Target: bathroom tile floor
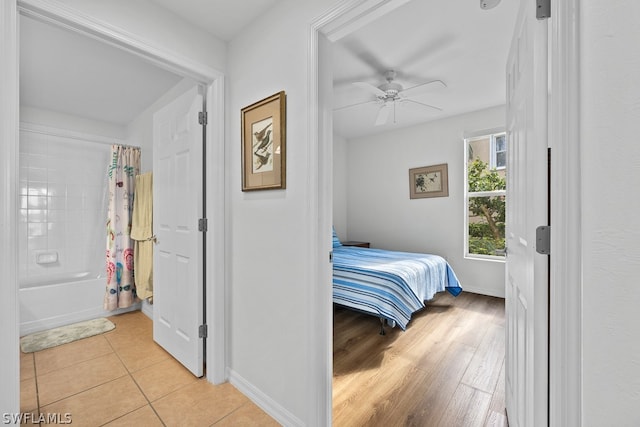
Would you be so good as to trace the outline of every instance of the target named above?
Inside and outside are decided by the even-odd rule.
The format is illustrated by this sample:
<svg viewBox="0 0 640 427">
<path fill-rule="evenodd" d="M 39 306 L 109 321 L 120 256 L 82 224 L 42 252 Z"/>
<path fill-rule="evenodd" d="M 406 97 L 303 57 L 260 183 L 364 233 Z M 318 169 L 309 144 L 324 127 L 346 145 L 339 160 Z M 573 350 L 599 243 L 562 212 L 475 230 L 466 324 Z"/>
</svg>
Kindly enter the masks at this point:
<svg viewBox="0 0 640 427">
<path fill-rule="evenodd" d="M 70 414 L 72 425 L 91 426 L 273 426 L 280 425 L 230 384 L 214 385 L 201 378 L 197 378 L 154 342 L 152 336 L 152 320 L 139 311 L 108 317 L 117 327 L 110 332 L 34 353 L 21 353 L 21 412 L 32 416 L 25 424 L 32 424 L 31 420 L 57 416 L 65 422 L 65 414 Z"/>
</svg>

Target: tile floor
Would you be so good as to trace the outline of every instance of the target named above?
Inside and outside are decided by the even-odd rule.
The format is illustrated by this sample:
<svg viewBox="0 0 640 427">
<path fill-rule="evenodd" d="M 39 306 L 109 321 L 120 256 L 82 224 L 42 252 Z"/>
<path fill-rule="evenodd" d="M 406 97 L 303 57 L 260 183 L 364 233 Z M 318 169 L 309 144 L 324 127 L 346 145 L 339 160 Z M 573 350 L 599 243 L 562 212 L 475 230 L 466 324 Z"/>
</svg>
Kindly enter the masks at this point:
<svg viewBox="0 0 640 427">
<path fill-rule="evenodd" d="M 278 426 L 276 422 L 229 383 L 216 386 L 194 376 L 152 340 L 152 320 L 139 311 L 108 318 L 116 325 L 115 329 L 107 333 L 34 353 L 21 353 L 21 412 L 34 416 L 71 413 L 72 425 L 84 426 Z"/>
</svg>

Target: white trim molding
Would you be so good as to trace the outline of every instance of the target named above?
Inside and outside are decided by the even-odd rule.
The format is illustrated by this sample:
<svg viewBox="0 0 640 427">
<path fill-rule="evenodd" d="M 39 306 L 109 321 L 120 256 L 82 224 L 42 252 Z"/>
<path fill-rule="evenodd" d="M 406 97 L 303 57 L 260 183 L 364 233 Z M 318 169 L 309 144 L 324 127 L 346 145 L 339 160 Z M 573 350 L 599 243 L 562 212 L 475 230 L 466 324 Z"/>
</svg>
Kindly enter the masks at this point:
<svg viewBox="0 0 640 427">
<path fill-rule="evenodd" d="M 0 414 L 18 414 L 20 407 L 20 397 L 19 320 L 18 285 L 17 268 L 18 263 L 16 250 L 17 244 L 17 209 L 18 163 L 19 95 L 17 9 L 15 1 L 1 1 L 0 10 L 0 140 L 0 224 L 0 313 L 0 357 L 0 384 Z"/>
<path fill-rule="evenodd" d="M 308 377 L 306 383 L 308 387 L 308 415 L 309 425 L 330 426 L 332 418 L 332 341 L 326 337 L 331 330 L 331 310 L 327 306 L 327 299 L 325 289 L 330 287 L 326 279 L 331 266 L 321 261 L 320 257 L 325 246 L 322 238 L 327 229 L 319 220 L 326 220 L 331 211 L 327 212 L 327 206 L 321 203 L 331 201 L 332 193 L 329 200 L 320 200 L 325 197 L 319 179 L 320 171 L 332 165 L 331 159 L 324 156 L 321 145 L 333 142 L 321 141 L 318 131 L 322 122 L 320 115 L 320 103 L 318 87 L 319 79 L 319 44 L 320 30 L 326 18 L 322 17 L 312 22 L 309 30 L 308 51 L 308 97 L 309 101 L 308 140 L 309 148 L 307 162 L 308 167 L 307 180 L 309 199 L 307 215 L 309 219 L 308 236 L 308 268 L 306 280 L 310 285 L 309 299 L 306 303 L 308 307 L 306 321 L 309 328 L 307 333 L 308 365 L 307 369 Z"/>
<path fill-rule="evenodd" d="M 550 99 L 551 179 L 551 224 L 552 228 L 550 265 L 551 277 L 550 300 L 550 353 L 549 426 L 554 427 L 582 425 L 582 305 L 582 272 L 580 132 L 579 53 L 579 0 L 552 1 L 551 34 L 551 95 Z"/>
<path fill-rule="evenodd" d="M 351 0 L 343 2 L 335 8 L 324 15 L 317 22 L 324 21 L 321 25 L 321 31 L 327 38 L 330 42 L 334 42 L 368 24 L 410 1 L 411 0 Z"/>
<path fill-rule="evenodd" d="M 207 128 L 207 145 L 206 156 L 208 167 L 206 172 L 207 198 L 207 213 L 209 220 L 210 228 L 206 235 L 207 255 L 206 266 L 207 272 L 206 317 L 209 333 L 207 340 L 206 350 L 207 378 L 216 385 L 227 381 L 226 371 L 227 361 L 227 325 L 226 306 L 227 260 L 226 227 L 225 174 L 225 146 L 224 142 L 225 128 L 225 106 L 224 102 L 225 84 L 224 76 L 220 76 L 207 89 L 207 109 L 210 124 Z"/>
<path fill-rule="evenodd" d="M 307 281 L 311 287 L 308 305 L 308 371 L 309 399 L 308 404 L 310 425 L 330 426 L 332 422 L 332 296 L 331 285 L 332 267 L 330 261 L 333 192 L 332 188 L 333 146 L 333 131 L 330 101 L 332 94 L 330 68 L 322 65 L 329 62 L 320 60 L 330 47 L 329 42 L 334 42 L 410 0 L 345 0 L 312 21 L 309 28 L 308 45 L 308 135 L 309 149 L 307 183 L 309 201 L 307 214 L 310 222 L 308 240 L 309 244 Z"/>
</svg>

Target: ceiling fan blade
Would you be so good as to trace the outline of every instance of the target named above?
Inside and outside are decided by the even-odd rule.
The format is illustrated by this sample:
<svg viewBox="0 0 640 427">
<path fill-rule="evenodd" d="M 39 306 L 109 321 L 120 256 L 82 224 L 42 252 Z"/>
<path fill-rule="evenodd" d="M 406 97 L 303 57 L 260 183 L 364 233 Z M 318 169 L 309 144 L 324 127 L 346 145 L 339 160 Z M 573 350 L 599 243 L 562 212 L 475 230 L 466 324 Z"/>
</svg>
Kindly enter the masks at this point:
<svg viewBox="0 0 640 427">
<path fill-rule="evenodd" d="M 442 111 L 442 108 L 431 105 L 416 101 L 408 99 L 404 99 L 400 101 L 398 101 L 402 104 L 409 105 L 413 104 L 418 105 L 422 107 L 426 107 L 430 109 L 433 109 L 438 111 Z"/>
<path fill-rule="evenodd" d="M 389 116 L 390 108 L 388 103 L 386 103 L 379 109 L 375 122 L 375 126 L 384 125 L 387 121 Z"/>
<path fill-rule="evenodd" d="M 351 104 L 343 106 L 333 109 L 334 113 L 336 111 L 339 111 L 353 107 L 370 104 L 378 103 L 380 101 L 375 100 L 371 100 L 373 101 L 366 101 L 353 104 Z"/>
<path fill-rule="evenodd" d="M 353 85 L 354 85 L 376 95 L 377 96 L 386 96 L 386 93 L 377 87 L 365 82 L 354 82 Z"/>
<path fill-rule="evenodd" d="M 443 81 L 439 80 L 432 81 L 417 85 L 406 89 L 400 92 L 400 95 L 404 97 L 408 97 L 422 93 L 426 91 L 441 88 L 447 87 Z"/>
</svg>

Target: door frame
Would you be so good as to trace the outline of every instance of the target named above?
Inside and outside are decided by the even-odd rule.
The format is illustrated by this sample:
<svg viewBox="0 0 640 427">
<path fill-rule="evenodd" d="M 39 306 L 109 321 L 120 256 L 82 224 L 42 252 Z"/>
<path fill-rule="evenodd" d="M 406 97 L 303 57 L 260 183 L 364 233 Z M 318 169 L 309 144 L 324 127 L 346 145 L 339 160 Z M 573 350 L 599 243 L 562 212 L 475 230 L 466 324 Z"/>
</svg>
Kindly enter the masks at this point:
<svg viewBox="0 0 640 427">
<path fill-rule="evenodd" d="M 0 287 L 0 341 L 10 344 L 0 347 L 0 359 L 4 361 L 0 366 L 0 376 L 4 385 L 0 390 L 0 410 L 4 413 L 19 413 L 20 403 L 19 310 L 17 266 L 17 229 L 15 225 L 17 221 L 18 158 L 19 100 L 18 58 L 17 7 L 16 2 L 5 1 L 0 4 L 0 26 L 2 33 L 0 37 L 0 133 L 3 143 L 0 144 L 0 196 L 1 200 L 0 217 L 0 282 L 6 285 Z"/>
<path fill-rule="evenodd" d="M 551 11 L 549 39 L 550 69 L 549 135 L 552 154 L 550 207 L 551 219 L 550 297 L 549 368 L 549 426 L 582 425 L 582 266 L 581 203 L 580 110 L 580 0 L 551 1 Z"/>
<path fill-rule="evenodd" d="M 17 268 L 17 257 L 13 250 L 17 244 L 16 223 L 18 170 L 19 84 L 19 43 L 18 20 L 21 13 L 54 23 L 118 47 L 155 64 L 162 68 L 206 85 L 207 109 L 209 113 L 209 126 L 206 138 L 206 161 L 209 166 L 206 179 L 207 191 L 207 210 L 209 217 L 209 230 L 206 236 L 206 295 L 206 322 L 210 326 L 206 346 L 207 380 L 217 384 L 226 381 L 226 355 L 225 294 L 226 264 L 225 254 L 224 129 L 224 99 L 225 85 L 224 74 L 220 71 L 147 42 L 105 22 L 91 17 L 63 4 L 37 0 L 11 0 L 2 2 L 0 17 L 2 23 L 1 52 L 7 56 L 0 67 L 0 86 L 3 95 L 0 101 L 0 126 L 4 142 L 0 148 L 5 186 L 0 190 L 4 208 L 0 217 L 3 254 L 1 258 L 3 283 L 10 283 L 14 285 L 1 288 L 0 307 L 3 321 L 0 336 L 4 341 L 14 344 L 6 346 L 7 358 L 3 355 L 2 378 L 8 380 L 1 395 L 3 412 L 19 412 L 19 360 L 18 343 L 19 310 Z"/>
<path fill-rule="evenodd" d="M 331 286 L 332 266 L 330 261 L 333 200 L 333 161 L 332 86 L 332 77 L 327 67 L 321 65 L 321 52 L 328 47 L 328 43 L 335 41 L 411 0 L 344 0 L 312 21 L 308 31 L 308 56 L 307 73 L 309 109 L 307 134 L 309 147 L 308 169 L 309 219 L 311 224 L 317 224 L 308 231 L 310 269 L 308 279 L 311 284 L 307 314 L 309 355 L 308 360 L 308 396 L 309 420 L 314 420 L 313 425 L 332 425 L 332 381 L 333 375 L 332 352 L 332 290 Z"/>
<path fill-rule="evenodd" d="M 551 276 L 549 350 L 549 426 L 580 425 L 582 408 L 581 357 L 581 253 L 580 205 L 579 80 L 579 0 L 551 1 L 552 12 L 549 51 L 551 62 L 551 95 L 549 103 L 550 127 L 549 136 L 553 154 L 551 181 L 551 217 L 552 227 L 550 272 Z M 310 146 L 309 176 L 310 212 L 311 224 L 317 224 L 317 228 L 310 231 L 310 264 L 314 269 L 311 276 L 312 288 L 308 312 L 311 317 L 309 336 L 314 337 L 310 343 L 309 372 L 314 373 L 309 382 L 309 407 L 312 412 L 309 418 L 319 425 L 331 425 L 332 403 L 332 327 L 330 282 L 331 278 L 331 264 L 327 262 L 327 254 L 331 249 L 327 242 L 332 222 L 332 136 L 329 101 L 332 95 L 326 93 L 326 80 L 331 78 L 322 72 L 320 66 L 320 52 L 325 38 L 333 42 L 410 0 L 345 0 L 312 21 L 309 28 L 308 81 L 309 112 L 308 135 Z"/>
</svg>

